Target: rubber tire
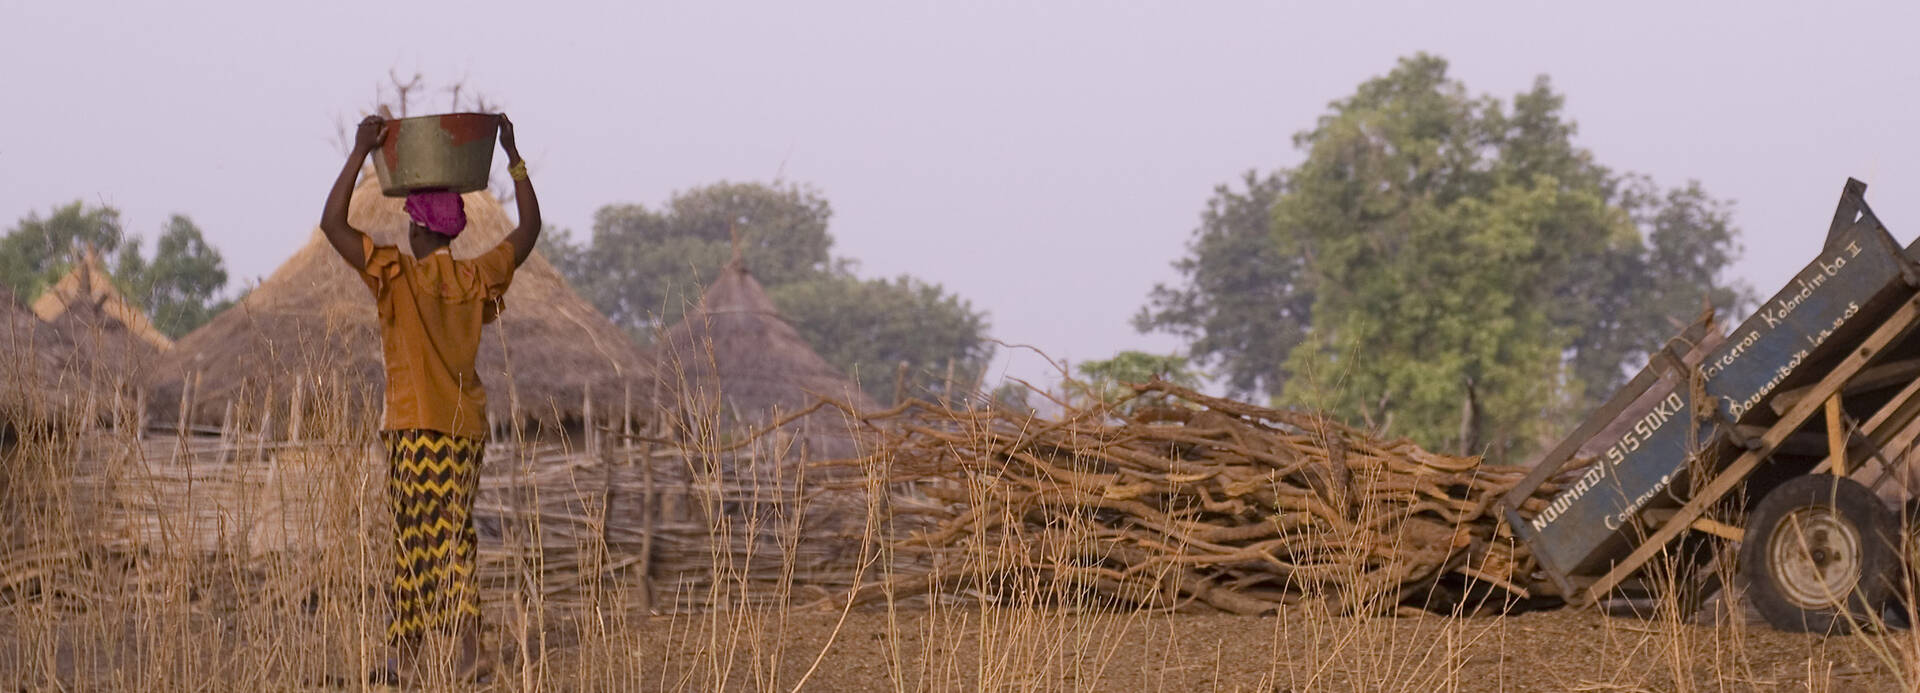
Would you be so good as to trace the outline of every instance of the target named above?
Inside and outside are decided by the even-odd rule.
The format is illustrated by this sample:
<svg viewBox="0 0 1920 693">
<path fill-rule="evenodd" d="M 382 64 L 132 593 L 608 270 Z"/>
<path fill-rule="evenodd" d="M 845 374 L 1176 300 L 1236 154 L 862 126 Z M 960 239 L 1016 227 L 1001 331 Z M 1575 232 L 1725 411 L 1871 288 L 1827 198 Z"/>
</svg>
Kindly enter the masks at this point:
<svg viewBox="0 0 1920 693">
<path fill-rule="evenodd" d="M 1897 595 L 1902 570 L 1896 518 L 1868 488 L 1850 479 L 1820 473 L 1791 479 L 1768 493 L 1753 510 L 1739 554 L 1740 573 L 1747 586 L 1746 594 L 1769 624 L 1784 631 L 1830 634 L 1847 633 L 1866 628 Z M 1810 507 L 1831 507 L 1841 519 L 1861 532 L 1861 578 L 1849 594 L 1845 609 L 1804 609 L 1782 595 L 1781 589 L 1767 562 L 1768 545 L 1786 517 L 1795 510 Z"/>
</svg>

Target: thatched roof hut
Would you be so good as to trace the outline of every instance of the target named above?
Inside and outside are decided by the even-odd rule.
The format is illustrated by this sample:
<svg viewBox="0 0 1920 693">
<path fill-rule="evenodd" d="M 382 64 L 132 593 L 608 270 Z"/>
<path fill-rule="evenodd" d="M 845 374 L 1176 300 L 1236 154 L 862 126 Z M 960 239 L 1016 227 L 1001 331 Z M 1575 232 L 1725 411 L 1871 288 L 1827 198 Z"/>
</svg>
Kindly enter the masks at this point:
<svg viewBox="0 0 1920 693">
<path fill-rule="evenodd" d="M 31 311 L 40 320 L 51 326 L 69 352 L 61 364 L 66 373 L 97 384 L 96 394 L 131 400 L 138 386 L 161 353 L 172 347 L 172 340 L 152 323 L 148 316 L 119 293 L 97 251 L 90 246 L 83 250 L 76 265 L 32 302 Z"/>
<path fill-rule="evenodd" d="M 0 288 L 0 346 L 10 358 L 0 359 L 0 418 L 12 420 L 23 415 L 30 405 L 35 403 L 34 394 L 42 389 L 42 380 L 46 375 L 60 372 L 62 357 L 66 350 L 51 328 L 40 321 L 25 307 L 19 304 L 11 292 Z"/>
<path fill-rule="evenodd" d="M 745 593 L 779 594 L 764 587 L 790 578 L 796 584 L 836 585 L 862 557 L 862 537 L 870 503 L 864 487 L 846 485 L 847 469 L 815 469 L 809 462 L 856 457 L 867 451 L 859 424 L 837 406 L 788 420 L 825 398 L 844 402 L 860 413 L 879 408 L 856 384 L 823 359 L 778 312 L 735 249 L 734 257 L 705 289 L 697 305 L 656 337 L 651 353 L 663 387 L 663 405 L 674 412 L 672 434 L 686 442 L 687 460 L 650 470 L 663 488 L 648 507 L 652 520 L 636 511 L 647 504 L 615 505 L 607 523 L 658 522 L 652 559 L 654 573 L 666 579 L 660 595 L 675 595 L 674 608 L 690 607 L 711 594 L 728 595 L 726 583 L 753 584 Z M 733 557 L 725 577 L 708 568 L 715 552 Z M 806 539 L 796 545 L 781 540 L 785 530 Z M 778 430 L 760 436 L 770 424 L 784 422 Z"/>
<path fill-rule="evenodd" d="M 73 268 L 30 304 L 34 315 L 51 326 L 74 354 L 65 367 L 121 397 L 131 397 L 161 353 L 172 347 L 172 340 L 155 326 L 146 314 L 125 299 L 116 288 L 97 252 L 89 246 Z"/>
<path fill-rule="evenodd" d="M 132 396 L 142 384 L 150 370 L 160 359 L 165 349 L 157 348 L 152 341 L 140 335 L 137 329 L 118 319 L 115 314 L 97 307 L 77 306 L 60 314 L 49 325 L 74 353 L 73 367 L 86 369 L 86 375 L 95 381 L 118 392 L 123 396 Z"/>
<path fill-rule="evenodd" d="M 306 244 L 243 300 L 179 342 L 154 371 L 152 403 L 161 421 L 177 416 L 181 401 L 190 402 L 192 423 L 218 425 L 231 405 L 250 418 L 263 402 L 282 412 L 299 403 L 289 419 L 342 410 L 333 404 L 345 401 L 349 427 L 373 425 L 381 409 L 384 378 L 375 304 L 364 285 L 316 227 Z M 499 320 L 485 328 L 477 367 L 488 392 L 489 415 L 497 428 L 507 421 L 556 431 L 579 424 L 591 406 L 593 417 L 643 416 L 653 380 L 644 355 L 626 334 L 580 297 L 537 251 L 517 271 Z M 382 197 L 375 177 L 364 173 L 350 206 L 350 224 L 372 235 L 377 244 L 404 246 L 409 222 L 402 199 Z M 456 257 L 473 257 L 500 242 L 512 227 L 500 202 L 486 191 L 464 194 L 469 224 L 451 248 Z"/>
<path fill-rule="evenodd" d="M 113 391 L 96 378 L 102 370 L 59 329 L 40 320 L 10 292 L 0 288 L 0 352 L 9 356 L 0 360 L 0 430 L 76 422 L 91 407 L 95 416 L 106 416 L 115 402 Z"/>
<path fill-rule="evenodd" d="M 155 352 L 170 349 L 173 341 L 150 322 L 145 314 L 126 300 L 113 285 L 111 278 L 95 249 L 88 247 L 82 254 L 80 261 L 64 276 L 33 301 L 32 312 L 45 322 L 58 324 L 64 321 L 88 327 L 110 330 L 142 342 Z"/>
<path fill-rule="evenodd" d="M 751 426 L 764 425 L 812 405 L 823 397 L 848 403 L 858 412 L 879 408 L 861 389 L 811 348 L 795 328 L 780 316 L 762 286 L 756 281 L 736 250 L 733 258 L 704 291 L 698 304 L 678 323 L 664 330 L 655 343 L 653 360 L 668 391 L 686 416 L 705 422 Z M 814 458 L 851 456 L 857 454 L 851 422 L 841 409 L 823 410 L 795 422 L 808 446 L 803 455 Z"/>
</svg>

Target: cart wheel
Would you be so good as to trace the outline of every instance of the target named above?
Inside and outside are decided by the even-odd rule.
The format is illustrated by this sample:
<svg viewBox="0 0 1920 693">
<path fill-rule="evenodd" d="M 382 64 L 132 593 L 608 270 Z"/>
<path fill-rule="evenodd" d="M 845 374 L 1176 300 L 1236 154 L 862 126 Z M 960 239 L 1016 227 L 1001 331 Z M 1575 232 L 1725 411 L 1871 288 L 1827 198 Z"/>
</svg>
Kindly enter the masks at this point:
<svg viewBox="0 0 1920 693">
<path fill-rule="evenodd" d="M 1740 570 L 1754 604 L 1770 624 L 1782 630 L 1825 633 L 1840 632 L 1846 625 L 1865 626 L 1894 595 L 1901 564 L 1895 519 L 1872 492 L 1856 481 L 1828 475 L 1808 475 L 1787 481 L 1766 495 L 1754 509 L 1740 553 Z"/>
</svg>

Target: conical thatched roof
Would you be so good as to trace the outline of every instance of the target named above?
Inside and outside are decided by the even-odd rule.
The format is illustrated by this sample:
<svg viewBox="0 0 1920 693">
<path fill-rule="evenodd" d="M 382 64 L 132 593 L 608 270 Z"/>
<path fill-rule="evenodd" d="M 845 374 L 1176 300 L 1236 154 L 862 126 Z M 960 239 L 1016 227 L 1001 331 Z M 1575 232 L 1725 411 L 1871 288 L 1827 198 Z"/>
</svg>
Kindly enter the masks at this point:
<svg viewBox="0 0 1920 693">
<path fill-rule="evenodd" d="M 314 401 L 341 398 L 365 417 L 349 425 L 370 424 L 381 409 L 384 378 L 375 304 L 363 283 L 315 228 L 306 245 L 239 303 L 180 341 L 156 369 L 153 400 L 159 417 L 176 416 L 185 380 L 197 373 L 198 385 L 191 393 L 194 422 L 217 425 L 231 402 L 245 415 L 269 399 L 279 411 L 290 404 L 298 386 L 304 408 L 315 408 Z M 580 420 L 590 391 L 596 419 L 646 411 L 652 380 L 645 356 L 629 337 L 573 291 L 555 268 L 536 252 L 520 267 L 505 298 L 506 307 L 499 320 L 485 328 L 478 367 L 487 392 L 491 419 L 556 426 Z M 375 176 L 364 174 L 350 205 L 349 223 L 372 236 L 376 244 L 406 246 L 408 219 L 401 199 L 382 197 Z M 451 248 L 456 258 L 474 257 L 500 242 L 512 227 L 498 199 L 484 191 L 464 194 L 469 224 Z"/>
<path fill-rule="evenodd" d="M 762 425 L 814 404 L 821 396 L 845 402 L 862 412 L 878 408 L 855 384 L 816 353 L 793 326 L 781 318 L 761 285 L 754 278 L 736 250 L 735 255 L 703 293 L 698 305 L 679 322 L 663 331 L 654 348 L 654 361 L 668 389 L 689 415 L 715 417 L 737 424 Z M 849 420 L 839 409 L 812 414 L 802 421 L 812 457 L 855 455 Z"/>
<path fill-rule="evenodd" d="M 17 301 L 11 292 L 0 288 L 0 352 L 8 355 L 0 361 L 0 428 L 20 428 L 30 424 L 51 424 L 70 419 L 83 412 L 90 399 L 96 414 L 105 414 L 114 399 L 110 389 L 102 386 L 93 378 L 97 370 L 61 331 L 44 323 Z"/>
<path fill-rule="evenodd" d="M 71 352 L 66 364 L 68 370 L 122 397 L 132 397 L 165 351 L 140 334 L 138 329 L 119 319 L 115 313 L 98 306 L 75 305 L 59 314 L 49 325 Z"/>
<path fill-rule="evenodd" d="M 144 342 L 154 350 L 161 351 L 171 348 L 172 340 L 154 326 L 145 314 L 127 302 L 114 286 L 98 254 L 91 246 L 82 253 L 81 260 L 64 276 L 34 301 L 31 308 L 36 316 L 47 323 L 58 323 L 73 313 L 80 313 L 80 324 L 102 329 L 116 330 Z"/>
</svg>

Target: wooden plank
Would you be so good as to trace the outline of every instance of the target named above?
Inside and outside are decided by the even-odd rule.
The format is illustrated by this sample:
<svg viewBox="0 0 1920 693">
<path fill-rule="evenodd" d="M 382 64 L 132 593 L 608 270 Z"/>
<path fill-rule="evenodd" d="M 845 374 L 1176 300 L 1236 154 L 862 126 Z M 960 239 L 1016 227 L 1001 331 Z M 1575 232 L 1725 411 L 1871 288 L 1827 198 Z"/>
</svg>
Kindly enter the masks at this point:
<svg viewBox="0 0 1920 693">
<path fill-rule="evenodd" d="M 1760 449 L 1747 451 L 1704 486 L 1700 493 L 1681 507 L 1673 520 L 1662 524 L 1626 557 L 1598 579 L 1580 597 L 1586 603 L 1596 603 L 1613 588 L 1660 552 L 1710 506 L 1742 483 L 1755 467 L 1769 456 L 1776 445 L 1804 423 L 1823 402 L 1826 396 L 1836 392 L 1882 350 L 1911 331 L 1920 315 L 1920 297 L 1909 296 L 1895 314 L 1891 316 L 1832 370 L 1817 383 L 1814 395 L 1798 403 L 1762 437 Z"/>
<path fill-rule="evenodd" d="M 1905 481 L 1904 469 L 1896 467 L 1894 462 L 1887 459 L 1880 449 L 1869 448 L 1870 458 L 1880 463 L 1871 469 L 1878 474 L 1862 475 L 1869 471 L 1865 466 L 1858 466 L 1851 476 L 1865 484 L 1878 495 L 1887 481 L 1898 477 L 1903 479 L 1901 488 L 1902 494 L 1899 498 L 1887 499 L 1901 505 L 1912 497 Z M 1895 435 L 1889 448 L 1902 451 L 1899 457 L 1904 460 L 1906 452 L 1911 450 L 1916 433 L 1915 426 L 1909 425 Z M 1865 446 L 1871 443 L 1856 430 L 1850 434 L 1850 443 Z"/>
<path fill-rule="evenodd" d="M 643 532 L 639 551 L 640 555 L 639 572 L 641 580 L 641 606 L 643 613 L 651 613 L 655 601 L 653 571 L 653 541 L 658 530 L 659 508 L 659 495 L 656 491 L 653 466 L 656 462 L 653 457 L 654 445 L 647 442 L 641 450 Z M 659 400 L 656 381 L 655 403 Z M 654 426 L 648 425 L 648 432 L 652 434 Z"/>
<path fill-rule="evenodd" d="M 1719 522 L 1708 517 L 1702 516 L 1694 520 L 1691 525 L 1692 529 L 1710 534 L 1731 541 L 1738 542 L 1743 541 L 1744 535 L 1743 529 Z"/>
<path fill-rule="evenodd" d="M 595 422 L 591 389 L 591 384 L 589 383 L 583 386 L 582 394 L 583 398 L 582 413 L 584 444 L 587 455 L 592 456 L 598 454 L 598 432 L 595 428 Z"/>
<path fill-rule="evenodd" d="M 1911 475 L 1905 467 L 1897 467 L 1883 457 L 1875 455 L 1883 463 L 1874 470 L 1879 473 L 1867 482 L 1870 488 L 1882 497 L 1903 504 L 1915 498 Z M 1912 450 L 1920 439 L 1920 420 L 1912 420 L 1891 437 L 1886 448 L 1902 451 L 1898 458 L 1902 460 L 1906 459 L 1905 452 Z M 1879 491 L 1888 481 L 1896 482 L 1899 492 L 1896 498 L 1888 498 Z"/>
<path fill-rule="evenodd" d="M 1897 466 L 1882 453 L 1886 450 L 1896 451 L 1895 457 L 1902 465 L 1920 440 L 1920 417 L 1893 417 L 1870 437 L 1856 430 L 1850 435 L 1850 443 L 1872 452 L 1872 458 L 1880 463 L 1871 468 L 1859 467 L 1852 476 L 1886 500 L 1896 503 L 1904 503 L 1915 497 L 1909 473 L 1905 466 Z M 1880 491 L 1890 480 L 1899 483 L 1897 496 L 1890 497 Z M 1823 462 L 1812 473 L 1827 473 L 1828 462 Z"/>
<path fill-rule="evenodd" d="M 1841 394 L 1837 392 L 1827 398 L 1824 404 L 1829 457 L 1834 475 L 1845 476 L 1849 473 L 1846 458 L 1846 434 L 1842 417 L 1842 409 Z"/>
<path fill-rule="evenodd" d="M 191 412 L 193 405 L 193 388 L 198 380 L 198 371 L 195 371 L 182 379 L 182 387 L 179 405 L 179 413 L 176 437 L 184 438 L 187 434 L 191 417 Z"/>
<path fill-rule="evenodd" d="M 288 439 L 296 442 L 302 440 L 302 431 L 304 420 L 304 378 L 296 377 L 291 401 Z M 271 400 L 268 400 L 269 406 L 273 406 Z"/>
<path fill-rule="evenodd" d="M 1904 449 L 1905 445 L 1901 444 L 1899 437 L 1901 430 L 1909 423 L 1920 417 L 1920 380 L 1911 382 L 1877 411 L 1859 429 L 1870 449 L 1879 450 L 1889 448 Z M 1830 457 L 1817 465 L 1812 473 L 1825 473 L 1831 469 L 1833 461 Z"/>
<path fill-rule="evenodd" d="M 1906 384 L 1920 377 L 1920 359 L 1905 359 L 1867 368 L 1850 380 L 1843 392 L 1845 396 Z M 1811 385 L 1775 394 L 1769 401 L 1769 406 L 1776 415 L 1785 413 L 1791 406 L 1807 396 Z"/>
</svg>

